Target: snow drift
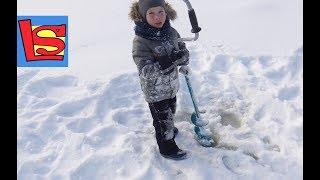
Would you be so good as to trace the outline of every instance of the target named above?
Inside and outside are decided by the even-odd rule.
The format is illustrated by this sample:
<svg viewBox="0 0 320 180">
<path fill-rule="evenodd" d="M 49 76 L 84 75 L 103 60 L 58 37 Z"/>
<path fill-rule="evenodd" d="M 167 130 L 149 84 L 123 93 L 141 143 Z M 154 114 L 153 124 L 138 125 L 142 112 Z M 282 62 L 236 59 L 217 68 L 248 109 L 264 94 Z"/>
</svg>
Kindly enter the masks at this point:
<svg viewBox="0 0 320 180">
<path fill-rule="evenodd" d="M 191 79 L 201 109 L 207 110 L 204 116 L 210 123 L 206 127 L 219 144 L 213 148 L 206 148 L 199 145 L 194 139 L 193 125 L 190 121 L 190 116 L 193 110 L 191 101 L 184 78 L 180 75 L 181 86 L 177 98 L 177 112 L 174 125 L 180 130 L 176 140 L 179 147 L 190 152 L 190 158 L 177 162 L 160 157 L 154 135 L 151 115 L 141 92 L 137 72 L 124 73 L 109 80 L 84 81 L 71 74 L 48 75 L 44 70 L 36 70 L 18 69 L 17 90 L 17 133 L 17 171 L 18 179 L 70 179 L 74 180 L 87 179 L 229 179 L 302 179 L 303 117 L 302 97 L 303 93 L 303 48 L 299 48 L 289 57 L 255 56 L 236 56 L 224 51 L 222 47 L 200 45 L 188 45 L 190 52 L 190 67 L 193 69 Z"/>
</svg>

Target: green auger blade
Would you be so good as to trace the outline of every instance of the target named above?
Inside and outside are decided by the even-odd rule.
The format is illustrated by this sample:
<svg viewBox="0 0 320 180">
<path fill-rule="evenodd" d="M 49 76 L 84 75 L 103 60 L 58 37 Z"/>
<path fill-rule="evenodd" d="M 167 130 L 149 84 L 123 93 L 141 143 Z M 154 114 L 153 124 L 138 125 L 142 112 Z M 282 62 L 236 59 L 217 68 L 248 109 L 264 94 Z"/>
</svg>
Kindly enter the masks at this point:
<svg viewBox="0 0 320 180">
<path fill-rule="evenodd" d="M 194 130 L 196 134 L 196 139 L 202 146 L 207 147 L 214 147 L 216 144 L 210 135 L 211 134 L 209 134 L 201 127 L 196 126 L 195 125 Z"/>
<path fill-rule="evenodd" d="M 191 122 L 196 126 L 203 127 L 201 126 L 206 126 L 209 122 L 204 120 L 201 118 L 197 117 L 196 113 L 194 111 L 191 116 Z"/>
</svg>

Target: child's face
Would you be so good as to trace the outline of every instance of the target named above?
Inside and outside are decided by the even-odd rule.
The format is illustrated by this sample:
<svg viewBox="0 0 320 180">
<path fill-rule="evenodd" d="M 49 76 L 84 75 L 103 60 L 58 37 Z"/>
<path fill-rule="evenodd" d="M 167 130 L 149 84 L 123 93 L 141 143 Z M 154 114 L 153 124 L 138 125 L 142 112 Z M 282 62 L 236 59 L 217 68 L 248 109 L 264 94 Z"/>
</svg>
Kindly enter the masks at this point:
<svg viewBox="0 0 320 180">
<path fill-rule="evenodd" d="M 161 28 L 165 22 L 166 18 L 166 14 L 164 8 L 161 6 L 156 6 L 158 7 L 153 7 L 147 10 L 146 17 L 147 22 L 152 26 L 157 28 Z"/>
</svg>

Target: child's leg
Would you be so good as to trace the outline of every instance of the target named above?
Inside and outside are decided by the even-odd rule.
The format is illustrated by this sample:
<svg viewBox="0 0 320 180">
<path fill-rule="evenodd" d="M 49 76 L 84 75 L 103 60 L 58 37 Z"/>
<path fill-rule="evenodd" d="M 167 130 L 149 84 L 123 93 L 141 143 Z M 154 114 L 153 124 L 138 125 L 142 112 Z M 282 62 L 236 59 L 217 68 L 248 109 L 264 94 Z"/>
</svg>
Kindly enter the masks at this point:
<svg viewBox="0 0 320 180">
<path fill-rule="evenodd" d="M 173 116 L 175 114 L 176 110 L 176 95 L 174 98 L 170 99 L 170 108 L 172 112 Z"/>
<path fill-rule="evenodd" d="M 153 118 L 153 125 L 155 129 L 156 133 L 156 135 L 157 143 L 159 147 L 160 153 L 165 154 L 169 154 L 178 150 L 178 148 L 173 138 L 173 115 L 170 106 L 170 100 L 168 99 L 169 100 L 164 100 L 159 102 L 151 103 L 149 103 L 149 107 Z"/>
<path fill-rule="evenodd" d="M 173 116 L 174 117 L 176 110 L 176 95 L 174 98 L 170 99 L 170 108 L 172 112 Z M 178 129 L 174 126 L 174 139 L 175 137 L 178 133 Z"/>
</svg>

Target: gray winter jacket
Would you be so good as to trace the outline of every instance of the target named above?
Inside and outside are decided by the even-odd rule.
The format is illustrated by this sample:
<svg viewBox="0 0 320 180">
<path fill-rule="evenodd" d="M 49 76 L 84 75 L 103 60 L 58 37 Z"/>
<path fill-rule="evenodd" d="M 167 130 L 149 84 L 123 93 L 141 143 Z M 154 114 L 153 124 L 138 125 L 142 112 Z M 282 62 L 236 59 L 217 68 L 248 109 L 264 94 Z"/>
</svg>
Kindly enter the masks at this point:
<svg viewBox="0 0 320 180">
<path fill-rule="evenodd" d="M 178 71 L 177 66 L 173 67 L 174 69 L 170 74 L 166 74 L 162 71 L 158 62 L 154 58 L 154 48 L 162 44 L 161 42 L 149 40 L 138 36 L 136 36 L 133 41 L 133 46 L 132 53 L 134 61 L 137 66 L 139 72 L 139 76 L 142 90 L 144 94 L 146 101 L 150 103 L 159 101 L 175 97 L 178 91 L 179 87 Z"/>
<path fill-rule="evenodd" d="M 162 42 L 147 39 L 137 36 L 136 35 L 133 41 L 132 53 L 133 59 L 137 67 L 139 74 L 141 88 L 144 94 L 145 100 L 149 103 L 157 102 L 162 100 L 171 98 L 175 97 L 179 89 L 179 77 L 178 70 L 177 66 L 173 66 L 173 71 L 167 74 L 166 72 L 161 70 L 159 63 L 155 60 L 154 55 L 155 51 L 155 47 L 162 45 Z M 137 3 L 133 3 L 129 15 L 133 21 L 142 20 L 137 11 Z M 176 13 L 169 4 L 166 4 L 166 10 L 168 18 L 172 20 L 176 18 Z M 178 33 L 175 29 L 171 27 L 170 31 L 171 30 L 173 34 L 173 38 L 172 40 L 167 42 L 173 46 L 173 39 L 177 38 L 180 37 Z"/>
</svg>

